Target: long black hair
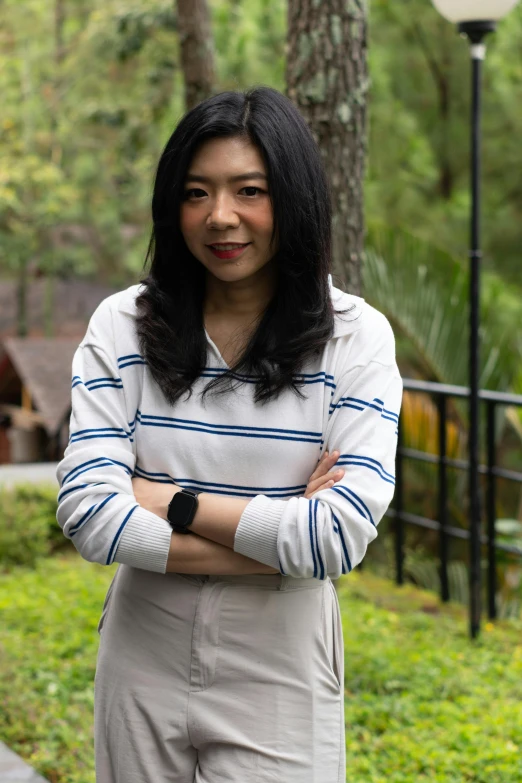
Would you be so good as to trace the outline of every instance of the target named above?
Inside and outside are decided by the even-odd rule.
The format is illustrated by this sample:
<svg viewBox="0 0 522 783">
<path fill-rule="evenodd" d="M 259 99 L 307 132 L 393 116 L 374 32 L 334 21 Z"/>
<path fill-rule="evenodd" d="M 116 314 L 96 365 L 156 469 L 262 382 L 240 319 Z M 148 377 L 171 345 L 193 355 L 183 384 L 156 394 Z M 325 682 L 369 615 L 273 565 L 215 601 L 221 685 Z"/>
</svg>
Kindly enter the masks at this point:
<svg viewBox="0 0 522 783">
<path fill-rule="evenodd" d="M 258 148 L 265 162 L 274 219 L 272 242 L 278 242 L 273 261 L 277 267 L 277 284 L 275 293 L 260 319 L 242 355 L 230 370 L 212 379 L 203 391 L 203 395 L 221 385 L 220 392 L 230 390 L 239 375 L 256 376 L 255 402 L 265 402 L 290 387 L 301 397 L 297 375 L 309 357 L 316 356 L 333 334 L 334 316 L 328 281 L 331 265 L 331 200 L 325 172 L 318 147 L 302 116 L 289 99 L 275 89 L 259 85 L 245 92 L 223 92 L 203 101 L 183 117 L 168 141 L 159 161 L 155 179 L 152 203 L 153 227 L 145 264 L 152 258 L 149 274 L 140 281 L 145 287 L 137 298 L 137 330 L 140 348 L 153 377 L 171 405 L 191 387 L 206 365 L 207 349 L 203 313 L 206 268 L 187 248 L 180 226 L 180 208 L 184 195 L 184 182 L 192 157 L 203 142 L 218 137 L 245 137 Z"/>
</svg>

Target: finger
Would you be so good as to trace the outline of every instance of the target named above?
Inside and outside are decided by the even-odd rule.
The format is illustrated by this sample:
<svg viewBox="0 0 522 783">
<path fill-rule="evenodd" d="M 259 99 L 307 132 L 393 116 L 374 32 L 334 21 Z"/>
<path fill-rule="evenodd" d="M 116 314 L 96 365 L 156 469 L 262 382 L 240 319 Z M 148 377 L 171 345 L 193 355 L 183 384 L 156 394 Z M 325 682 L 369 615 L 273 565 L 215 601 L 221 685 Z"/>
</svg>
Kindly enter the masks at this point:
<svg viewBox="0 0 522 783">
<path fill-rule="evenodd" d="M 308 489 L 304 497 L 308 499 L 312 498 L 316 494 L 324 489 L 330 488 L 336 483 L 332 480 L 330 480 L 325 483 L 316 487 L 313 489 Z"/>
<path fill-rule="evenodd" d="M 310 477 L 309 481 L 315 480 L 319 477 L 324 476 L 336 461 L 339 455 L 339 451 L 335 451 L 330 454 L 326 451 L 325 453 L 319 462 L 316 468 Z"/>
<path fill-rule="evenodd" d="M 338 480 L 340 478 L 344 475 L 344 469 L 340 468 L 333 470 L 329 470 L 320 475 L 315 478 L 311 478 L 308 483 L 307 488 L 313 488 L 321 484 L 330 479 Z"/>
<path fill-rule="evenodd" d="M 310 493 L 314 493 L 327 486 L 333 486 L 333 484 L 342 479 L 344 473 L 344 469 L 338 469 L 318 478 L 307 485 L 305 497 Z"/>
</svg>

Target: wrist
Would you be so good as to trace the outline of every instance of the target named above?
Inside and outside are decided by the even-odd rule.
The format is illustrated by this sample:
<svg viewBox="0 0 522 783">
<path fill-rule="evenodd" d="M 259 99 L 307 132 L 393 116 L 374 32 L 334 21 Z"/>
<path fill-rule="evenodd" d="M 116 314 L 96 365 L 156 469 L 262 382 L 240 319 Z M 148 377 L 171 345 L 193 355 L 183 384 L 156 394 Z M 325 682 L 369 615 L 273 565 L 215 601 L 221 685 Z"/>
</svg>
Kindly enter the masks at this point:
<svg viewBox="0 0 522 783">
<path fill-rule="evenodd" d="M 176 487 L 175 491 L 173 492 L 167 507 L 167 520 L 175 533 L 189 535 L 192 531 L 191 526 L 196 514 L 198 508 L 201 491 L 179 487 Z"/>
</svg>

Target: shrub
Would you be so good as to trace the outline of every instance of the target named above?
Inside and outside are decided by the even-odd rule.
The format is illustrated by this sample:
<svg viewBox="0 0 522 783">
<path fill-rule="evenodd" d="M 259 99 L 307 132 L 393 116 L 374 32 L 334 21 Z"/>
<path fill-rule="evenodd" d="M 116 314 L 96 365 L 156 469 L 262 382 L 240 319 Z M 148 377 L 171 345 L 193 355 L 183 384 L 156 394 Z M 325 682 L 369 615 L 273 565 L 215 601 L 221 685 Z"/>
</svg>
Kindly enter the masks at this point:
<svg viewBox="0 0 522 783">
<path fill-rule="evenodd" d="M 57 502 L 57 489 L 50 485 L 19 484 L 12 488 L 0 488 L 0 567 L 4 569 L 19 565 L 34 566 L 38 558 L 47 556 L 57 550 L 69 547 L 70 543 L 64 536 L 56 520 Z"/>
</svg>

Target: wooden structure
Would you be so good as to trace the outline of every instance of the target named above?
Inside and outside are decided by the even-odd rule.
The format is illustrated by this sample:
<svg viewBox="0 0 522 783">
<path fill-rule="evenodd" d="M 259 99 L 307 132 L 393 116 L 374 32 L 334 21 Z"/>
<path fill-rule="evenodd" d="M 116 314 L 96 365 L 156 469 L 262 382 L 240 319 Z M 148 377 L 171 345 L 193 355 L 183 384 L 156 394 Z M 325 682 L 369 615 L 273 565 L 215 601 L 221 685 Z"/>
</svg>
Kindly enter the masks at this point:
<svg viewBox="0 0 522 783">
<path fill-rule="evenodd" d="M 70 406 L 72 358 L 81 338 L 10 338 L 5 339 L 0 348 L 0 463 L 12 463 L 35 462 L 60 459 L 68 437 L 67 432 Z"/>
</svg>

